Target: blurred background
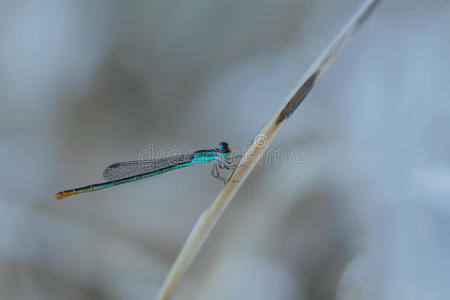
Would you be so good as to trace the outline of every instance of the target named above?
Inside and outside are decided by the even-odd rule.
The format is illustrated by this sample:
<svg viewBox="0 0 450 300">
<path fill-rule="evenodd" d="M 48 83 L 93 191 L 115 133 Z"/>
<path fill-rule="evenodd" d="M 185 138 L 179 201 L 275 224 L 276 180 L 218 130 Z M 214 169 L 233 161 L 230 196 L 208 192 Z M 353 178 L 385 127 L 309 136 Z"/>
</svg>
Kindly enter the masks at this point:
<svg viewBox="0 0 450 300">
<path fill-rule="evenodd" d="M 224 186 L 210 175 L 210 167 L 188 168 L 150 180 L 56 201 L 52 196 L 60 190 L 101 182 L 103 169 L 112 162 L 137 159 L 147 149 L 184 151 L 214 147 L 224 139 L 235 149 L 247 145 L 319 53 L 359 7 L 361 0 L 323 1 L 303 0 L 259 1 L 0 1 L 0 299 L 153 299 L 199 215 L 209 206 Z M 303 153 L 301 164 L 260 164 L 249 177 L 217 225 L 176 292 L 174 299 L 448 299 L 450 272 L 450 100 L 450 5 L 448 1 L 400 1 L 383 1 L 275 139 L 271 149 L 292 153 L 299 150 Z"/>
</svg>

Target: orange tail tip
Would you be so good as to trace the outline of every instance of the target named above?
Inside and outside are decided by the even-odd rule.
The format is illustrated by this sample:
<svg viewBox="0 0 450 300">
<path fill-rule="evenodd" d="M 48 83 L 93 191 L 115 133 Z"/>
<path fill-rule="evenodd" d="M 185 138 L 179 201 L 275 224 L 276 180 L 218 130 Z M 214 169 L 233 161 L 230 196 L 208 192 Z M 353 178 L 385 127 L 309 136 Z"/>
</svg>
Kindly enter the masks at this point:
<svg viewBox="0 0 450 300">
<path fill-rule="evenodd" d="M 62 191 L 60 192 L 56 194 L 55 193 L 55 198 L 58 199 L 62 199 L 70 196 L 76 194 L 76 192 L 74 191 Z"/>
</svg>

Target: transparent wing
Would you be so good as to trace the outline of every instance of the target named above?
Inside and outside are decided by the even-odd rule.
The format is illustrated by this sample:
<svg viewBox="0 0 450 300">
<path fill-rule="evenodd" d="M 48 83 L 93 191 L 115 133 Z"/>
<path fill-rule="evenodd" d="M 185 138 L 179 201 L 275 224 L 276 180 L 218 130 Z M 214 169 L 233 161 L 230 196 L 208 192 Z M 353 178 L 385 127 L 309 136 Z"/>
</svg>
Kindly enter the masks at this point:
<svg viewBox="0 0 450 300">
<path fill-rule="evenodd" d="M 194 154 L 185 154 L 183 155 L 173 156 L 165 158 L 149 160 L 128 161 L 115 163 L 109 166 L 105 169 L 103 173 L 103 177 L 107 180 L 118 180 L 124 178 L 130 177 L 147 173 L 172 166 L 184 163 L 188 163 L 194 158 Z"/>
</svg>

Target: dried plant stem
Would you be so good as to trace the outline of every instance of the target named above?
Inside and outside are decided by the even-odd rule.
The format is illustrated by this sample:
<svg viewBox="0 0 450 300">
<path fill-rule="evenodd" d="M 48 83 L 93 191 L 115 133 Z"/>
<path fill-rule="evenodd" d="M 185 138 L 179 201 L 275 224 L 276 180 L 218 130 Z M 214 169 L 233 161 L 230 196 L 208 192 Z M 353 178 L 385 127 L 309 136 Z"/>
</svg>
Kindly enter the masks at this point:
<svg viewBox="0 0 450 300">
<path fill-rule="evenodd" d="M 167 277 L 157 297 L 158 300 L 165 300 L 170 298 L 182 276 L 188 268 L 221 215 L 256 164 L 265 151 L 271 143 L 282 126 L 310 91 L 316 81 L 323 73 L 371 13 L 380 0 L 369 0 L 364 3 L 338 35 L 330 43 L 302 77 L 287 99 L 282 103 L 255 138 L 250 146 L 243 156 L 238 166 L 233 172 L 229 181 L 208 210 L 204 211 L 188 238 Z"/>
</svg>

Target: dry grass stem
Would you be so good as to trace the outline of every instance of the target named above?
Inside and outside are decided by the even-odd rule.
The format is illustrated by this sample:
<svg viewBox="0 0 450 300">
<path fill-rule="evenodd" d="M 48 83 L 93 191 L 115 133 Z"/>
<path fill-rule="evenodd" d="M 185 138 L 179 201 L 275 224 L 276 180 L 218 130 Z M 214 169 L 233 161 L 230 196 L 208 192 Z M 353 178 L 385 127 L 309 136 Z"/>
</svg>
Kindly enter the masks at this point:
<svg viewBox="0 0 450 300">
<path fill-rule="evenodd" d="M 157 297 L 160 300 L 165 300 L 170 298 L 181 278 L 188 268 L 221 215 L 256 164 L 259 159 L 267 149 L 282 126 L 311 90 L 316 81 L 333 61 L 372 12 L 380 0 L 370 0 L 365 2 L 336 37 L 331 42 L 320 55 L 302 77 L 296 86 L 287 98 L 279 107 L 257 135 L 248 149 L 243 156 L 239 164 L 233 172 L 229 181 L 208 210 L 204 211 L 183 247 L 169 273 Z"/>
</svg>

